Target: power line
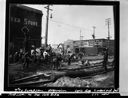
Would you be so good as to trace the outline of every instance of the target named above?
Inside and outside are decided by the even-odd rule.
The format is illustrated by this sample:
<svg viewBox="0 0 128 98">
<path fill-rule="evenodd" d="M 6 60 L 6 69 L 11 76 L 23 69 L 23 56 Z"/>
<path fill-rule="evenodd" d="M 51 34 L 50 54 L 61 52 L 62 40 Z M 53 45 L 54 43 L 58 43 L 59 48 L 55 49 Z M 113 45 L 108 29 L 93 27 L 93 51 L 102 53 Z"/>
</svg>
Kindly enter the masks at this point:
<svg viewBox="0 0 128 98">
<path fill-rule="evenodd" d="M 62 22 L 61 21 L 49 20 L 50 21 L 54 23 L 56 23 L 67 26 L 67 27 L 71 27 L 77 29 L 81 29 L 79 30 L 83 29 L 87 31 L 88 30 L 91 34 L 92 30 L 90 29 L 86 29 L 86 28 L 73 25 Z M 95 34 L 94 31 L 95 33 L 95 28 L 97 28 L 93 26 L 93 32 L 94 36 Z M 86 35 L 87 37 L 91 37 L 91 35 L 89 33 L 85 33 L 90 35 Z M 45 19 L 44 17 L 43 19 Z"/>
<path fill-rule="evenodd" d="M 90 29 L 88 29 L 84 27 L 77 26 L 70 24 L 65 23 L 60 21 L 50 20 L 49 21 L 56 23 L 61 24 L 72 27 L 73 28 L 77 28 L 86 30 L 93 31 Z M 45 19 L 44 17 L 43 19 Z"/>
<path fill-rule="evenodd" d="M 65 23 L 63 22 L 52 20 L 50 21 L 61 24 L 75 28 L 83 29 L 86 30 L 90 30 L 91 32 L 91 29 L 88 29 L 83 27 L 77 26 L 70 24 Z"/>
<path fill-rule="evenodd" d="M 65 25 L 69 27 L 69 26 L 76 29 L 76 26 L 69 24 L 67 24 L 65 23 L 52 20 L 51 19 L 52 22 L 60 24 Z M 90 35 L 86 35 L 86 36 L 91 37 L 90 34 L 88 33 Z M 77 28 L 81 30 L 80 26 L 79 28 L 78 26 Z M 85 28 L 84 29 L 85 31 Z M 88 30 L 89 30 L 89 29 L 88 28 Z M 86 34 L 87 34 L 87 33 L 86 32 Z"/>
<path fill-rule="evenodd" d="M 69 26 L 76 29 L 77 28 L 81 30 L 82 27 L 75 26 L 70 24 L 68 24 L 61 22 L 50 20 L 53 22 L 60 24 L 65 25 L 69 27 Z M 86 35 L 86 36 L 91 37 L 91 35 L 89 33 L 85 33 L 90 35 Z M 87 29 L 91 32 L 93 30 Z M 86 31 L 88 30 L 84 28 L 85 32 Z"/>
</svg>

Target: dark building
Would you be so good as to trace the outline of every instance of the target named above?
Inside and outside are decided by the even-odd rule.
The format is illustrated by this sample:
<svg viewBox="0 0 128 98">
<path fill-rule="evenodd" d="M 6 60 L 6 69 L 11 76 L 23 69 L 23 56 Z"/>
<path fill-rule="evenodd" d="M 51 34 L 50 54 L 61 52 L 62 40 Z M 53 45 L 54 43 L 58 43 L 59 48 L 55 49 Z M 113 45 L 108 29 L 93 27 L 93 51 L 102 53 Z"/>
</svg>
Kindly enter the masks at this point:
<svg viewBox="0 0 128 98">
<path fill-rule="evenodd" d="M 24 31 L 27 30 L 28 32 L 29 39 L 28 43 L 29 41 L 28 47 L 31 48 L 31 45 L 35 45 L 36 47 L 40 47 L 41 45 L 41 37 L 42 17 L 43 14 L 42 11 L 32 8 L 22 5 L 18 4 L 10 4 L 9 9 L 9 43 L 10 53 L 13 52 L 14 52 L 20 49 L 20 48 L 24 48 L 24 36 L 25 38 Z"/>
</svg>

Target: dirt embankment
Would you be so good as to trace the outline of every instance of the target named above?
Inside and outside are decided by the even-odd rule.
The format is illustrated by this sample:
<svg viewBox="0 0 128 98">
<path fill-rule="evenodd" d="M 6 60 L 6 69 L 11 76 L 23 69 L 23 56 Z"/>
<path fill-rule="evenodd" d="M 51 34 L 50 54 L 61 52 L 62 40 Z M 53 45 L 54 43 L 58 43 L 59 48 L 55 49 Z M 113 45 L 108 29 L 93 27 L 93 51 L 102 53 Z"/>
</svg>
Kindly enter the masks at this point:
<svg viewBox="0 0 128 98">
<path fill-rule="evenodd" d="M 103 88 L 108 87 L 106 88 L 113 87 L 114 87 L 114 72 L 112 71 L 113 72 L 109 72 L 105 74 L 93 76 L 92 78 L 87 79 L 76 77 L 78 78 L 63 77 L 60 78 L 53 83 L 48 83 L 42 86 L 53 87 L 90 87 L 88 88 L 92 87 L 93 88 L 98 87 Z"/>
</svg>

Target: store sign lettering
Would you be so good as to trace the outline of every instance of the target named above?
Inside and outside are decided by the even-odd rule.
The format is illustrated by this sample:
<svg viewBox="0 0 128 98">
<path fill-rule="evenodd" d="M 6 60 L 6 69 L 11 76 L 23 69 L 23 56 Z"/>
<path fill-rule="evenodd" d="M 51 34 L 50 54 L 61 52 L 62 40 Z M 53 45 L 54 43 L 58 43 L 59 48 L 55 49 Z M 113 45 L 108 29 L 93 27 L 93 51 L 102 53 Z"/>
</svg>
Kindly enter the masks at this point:
<svg viewBox="0 0 128 98">
<path fill-rule="evenodd" d="M 20 18 L 12 17 L 11 18 L 11 22 L 20 23 L 21 21 L 21 19 Z"/>
<path fill-rule="evenodd" d="M 24 24 L 26 25 L 37 26 L 37 22 L 36 21 L 32 21 L 26 18 L 24 18 Z"/>
<path fill-rule="evenodd" d="M 38 26 L 38 25 L 37 21 L 33 21 L 27 18 L 24 18 L 23 21 L 24 26 L 25 25 Z M 11 22 L 20 23 L 21 23 L 21 19 L 16 17 L 11 17 Z"/>
</svg>

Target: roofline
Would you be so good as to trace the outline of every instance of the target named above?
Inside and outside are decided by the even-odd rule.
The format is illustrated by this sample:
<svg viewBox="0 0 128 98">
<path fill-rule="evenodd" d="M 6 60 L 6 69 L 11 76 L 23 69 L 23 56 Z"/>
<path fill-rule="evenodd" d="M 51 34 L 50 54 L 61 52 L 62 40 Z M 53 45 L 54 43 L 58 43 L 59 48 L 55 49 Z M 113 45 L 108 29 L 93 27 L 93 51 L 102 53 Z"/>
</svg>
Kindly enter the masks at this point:
<svg viewBox="0 0 128 98">
<path fill-rule="evenodd" d="M 109 39 L 102 38 L 100 39 L 95 39 L 96 40 L 107 40 Z M 81 40 L 83 41 L 87 41 L 94 40 L 94 39 L 89 39 L 85 40 Z M 80 40 L 74 40 L 74 42 L 77 41 L 82 41 Z M 113 41 L 115 39 L 110 39 L 110 41 Z"/>
<path fill-rule="evenodd" d="M 15 6 L 20 8 L 23 9 L 31 11 L 35 13 L 43 15 L 42 11 L 37 9 L 26 6 L 22 4 L 11 4 L 11 6 Z"/>
</svg>

